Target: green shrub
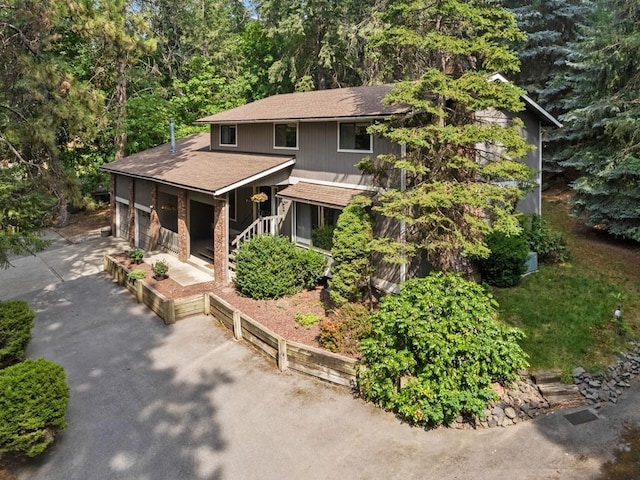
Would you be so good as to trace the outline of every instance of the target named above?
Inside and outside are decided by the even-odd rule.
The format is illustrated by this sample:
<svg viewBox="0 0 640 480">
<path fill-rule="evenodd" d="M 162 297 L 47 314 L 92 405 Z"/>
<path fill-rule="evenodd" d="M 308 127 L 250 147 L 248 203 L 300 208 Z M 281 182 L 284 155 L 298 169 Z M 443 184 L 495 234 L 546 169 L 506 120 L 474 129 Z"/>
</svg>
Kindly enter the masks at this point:
<svg viewBox="0 0 640 480">
<path fill-rule="evenodd" d="M 298 281 L 303 288 L 311 289 L 315 287 L 320 279 L 325 275 L 327 267 L 327 257 L 321 253 L 313 250 L 296 247 L 297 256 L 296 260 L 298 265 Z"/>
<path fill-rule="evenodd" d="M 517 285 L 520 281 L 521 277 L 526 271 L 526 260 L 528 255 L 529 249 L 527 242 L 522 236 L 508 236 L 501 232 L 495 231 L 488 235 L 486 239 L 487 245 L 491 252 L 488 258 L 480 260 L 480 267 L 483 281 L 491 285 L 499 287 L 511 287 Z"/>
<path fill-rule="evenodd" d="M 278 298 L 296 293 L 303 288 L 310 288 L 316 285 L 319 278 L 323 276 L 326 266 L 326 260 L 325 256 L 316 251 L 298 248 L 287 238 L 280 236 L 263 235 L 256 237 L 241 245 L 236 254 L 236 273 L 235 286 L 239 293 L 252 298 L 259 299 Z"/>
<path fill-rule="evenodd" d="M 371 244 L 373 237 L 372 221 L 365 208 L 371 201 L 363 197 L 355 197 L 353 201 L 345 208 L 338 218 L 334 235 L 332 252 L 333 262 L 331 269 L 332 278 L 329 283 L 331 300 L 337 305 L 341 305 L 348 301 L 355 302 L 362 298 L 362 287 L 367 284 L 368 279 L 372 273 L 371 250 Z"/>
<path fill-rule="evenodd" d="M 0 372 L 0 453 L 12 452 L 32 457 L 43 452 L 49 444 L 53 442 L 55 434 L 66 427 L 65 415 L 69 397 L 69 390 L 63 368 L 56 363 L 43 359 L 28 359 L 23 362 L 6 368 Z"/>
<path fill-rule="evenodd" d="M 331 225 L 325 225 L 314 228 L 311 233 L 312 239 L 312 245 L 317 248 L 329 251 L 332 249 L 333 243 L 334 227 Z"/>
<path fill-rule="evenodd" d="M 127 275 L 129 279 L 135 280 L 142 279 L 146 278 L 147 273 L 146 270 L 140 269 L 136 269 L 131 271 Z"/>
<path fill-rule="evenodd" d="M 24 358 L 26 349 L 31 337 L 31 330 L 33 326 L 34 312 L 25 301 L 7 301 L 5 302 L 0 302 L 0 369 L 18 362 Z"/>
<path fill-rule="evenodd" d="M 321 317 L 313 313 L 309 312 L 307 313 L 297 312 L 294 317 L 295 321 L 298 325 L 307 327 L 315 324 L 320 321 Z"/>
<path fill-rule="evenodd" d="M 256 237 L 241 244 L 236 254 L 236 271 L 235 286 L 240 294 L 257 299 L 278 298 L 296 293 L 301 287 L 298 281 L 299 275 L 297 268 L 297 254 L 295 245 L 285 237 L 265 235 Z"/>
<path fill-rule="evenodd" d="M 521 221 L 521 225 L 523 229 L 523 234 L 528 244 L 531 251 L 537 252 L 539 261 L 543 263 L 557 263 L 567 261 L 569 257 L 566 240 L 562 234 L 553 230 L 545 219 L 536 214 L 524 214 Z"/>
<path fill-rule="evenodd" d="M 427 427 L 452 423 L 460 415 L 470 418 L 482 415 L 489 401 L 497 396 L 491 387 L 492 382 L 506 383 L 517 380 L 517 371 L 527 366 L 526 355 L 516 341 L 523 336 L 520 331 L 502 326 L 496 320 L 496 302 L 483 287 L 456 274 L 433 273 L 425 278 L 409 280 L 403 284 L 400 294 L 384 296 L 381 300 L 380 310 L 371 315 L 373 334 L 361 342 L 362 366 L 357 373 L 358 388 L 363 397 L 386 409 L 394 411 L 403 419 L 411 423 Z"/>
<path fill-rule="evenodd" d="M 365 305 L 357 303 L 346 303 L 332 313 L 332 318 L 320 321 L 320 332 L 319 339 L 323 347 L 331 351 L 354 355 L 359 353 L 359 345 L 361 340 L 371 334 L 372 328 L 369 309 Z"/>
</svg>

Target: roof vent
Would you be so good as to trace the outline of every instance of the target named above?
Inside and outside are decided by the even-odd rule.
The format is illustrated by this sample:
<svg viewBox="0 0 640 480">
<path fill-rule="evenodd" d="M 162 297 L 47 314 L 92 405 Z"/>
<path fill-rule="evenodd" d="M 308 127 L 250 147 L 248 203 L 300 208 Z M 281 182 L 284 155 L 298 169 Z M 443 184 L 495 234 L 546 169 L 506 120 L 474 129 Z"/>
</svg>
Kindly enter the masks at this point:
<svg viewBox="0 0 640 480">
<path fill-rule="evenodd" d="M 175 154 L 177 150 L 176 147 L 175 131 L 175 127 L 173 118 L 171 118 L 169 123 L 170 135 L 170 148 L 171 154 Z"/>
</svg>

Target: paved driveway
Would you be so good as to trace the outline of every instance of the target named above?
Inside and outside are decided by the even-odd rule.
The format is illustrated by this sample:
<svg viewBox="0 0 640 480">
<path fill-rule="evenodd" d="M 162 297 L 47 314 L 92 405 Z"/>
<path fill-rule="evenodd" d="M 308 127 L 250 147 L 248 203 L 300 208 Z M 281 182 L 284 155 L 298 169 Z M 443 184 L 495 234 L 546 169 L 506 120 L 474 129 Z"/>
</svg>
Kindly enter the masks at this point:
<svg viewBox="0 0 640 480">
<path fill-rule="evenodd" d="M 559 413 L 516 427 L 478 431 L 455 431 L 443 429 L 428 432 L 399 423 L 393 416 L 352 397 L 350 392 L 301 375 L 280 373 L 262 356 L 244 344 L 237 343 L 211 317 L 196 316 L 168 327 L 116 285 L 88 258 L 79 259 L 79 246 L 60 244 L 36 258 L 19 259 L 15 272 L 0 272 L 0 299 L 18 283 L 35 288 L 17 296 L 28 300 L 36 311 L 35 327 L 28 354 L 33 357 L 45 356 L 64 365 L 72 391 L 68 414 L 69 427 L 43 456 L 20 467 L 19 479 L 65 480 L 116 479 L 341 479 L 597 479 L 601 461 L 608 459 L 616 447 L 622 421 L 640 422 L 640 412 L 634 400 L 640 390 L 635 386 L 618 406 L 605 411 L 598 420 L 574 427 Z M 100 250 L 110 246 L 103 238 L 82 245 L 98 259 Z M 34 266 L 46 258 L 49 273 Z"/>
</svg>

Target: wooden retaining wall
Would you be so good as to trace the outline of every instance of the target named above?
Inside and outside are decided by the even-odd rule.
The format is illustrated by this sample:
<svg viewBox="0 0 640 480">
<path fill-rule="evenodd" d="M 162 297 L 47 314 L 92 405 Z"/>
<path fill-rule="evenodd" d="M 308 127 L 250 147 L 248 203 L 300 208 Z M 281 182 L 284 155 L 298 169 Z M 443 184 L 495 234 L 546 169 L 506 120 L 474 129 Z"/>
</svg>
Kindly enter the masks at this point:
<svg viewBox="0 0 640 480">
<path fill-rule="evenodd" d="M 205 303 L 209 305 L 209 313 L 219 320 L 223 325 L 233 331 L 234 337 L 238 340 L 244 339 L 276 361 L 277 366 L 281 371 L 292 370 L 304 373 L 334 383 L 346 386 L 352 386 L 355 381 L 356 368 L 357 360 L 320 349 L 287 340 L 228 304 L 225 300 L 212 293 L 207 293 Z"/>
<path fill-rule="evenodd" d="M 145 283 L 128 278 L 129 270 L 108 255 L 103 255 L 103 270 L 108 272 L 119 285 L 123 286 L 135 296 L 138 302 L 143 303 L 160 317 L 167 325 L 186 317 L 203 313 L 214 316 L 219 322 L 232 331 L 235 339 L 247 341 L 273 359 L 280 371 L 292 370 L 304 373 L 340 385 L 351 386 L 355 383 L 356 360 L 327 351 L 287 340 L 236 309 L 224 300 L 213 293 L 173 301 Z"/>
<path fill-rule="evenodd" d="M 138 302 L 144 304 L 161 318 L 165 324 L 171 324 L 180 319 L 193 315 L 205 313 L 205 300 L 203 296 L 192 297 L 185 299 L 175 300 L 168 298 L 149 285 L 141 281 L 137 281 L 128 277 L 130 270 L 126 268 L 109 255 L 103 255 L 103 269 L 110 274 L 119 285 L 123 286 L 135 296 Z"/>
</svg>

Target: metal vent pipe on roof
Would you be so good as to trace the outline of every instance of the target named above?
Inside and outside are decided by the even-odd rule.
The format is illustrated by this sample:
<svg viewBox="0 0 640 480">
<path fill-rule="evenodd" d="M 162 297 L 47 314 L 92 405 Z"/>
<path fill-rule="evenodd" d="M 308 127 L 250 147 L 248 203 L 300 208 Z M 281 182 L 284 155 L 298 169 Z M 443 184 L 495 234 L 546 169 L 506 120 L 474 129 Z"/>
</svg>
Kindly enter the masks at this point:
<svg viewBox="0 0 640 480">
<path fill-rule="evenodd" d="M 177 150 L 176 149 L 175 129 L 174 120 L 175 119 L 171 118 L 169 123 L 170 135 L 170 148 L 171 154 L 175 154 Z"/>
</svg>

